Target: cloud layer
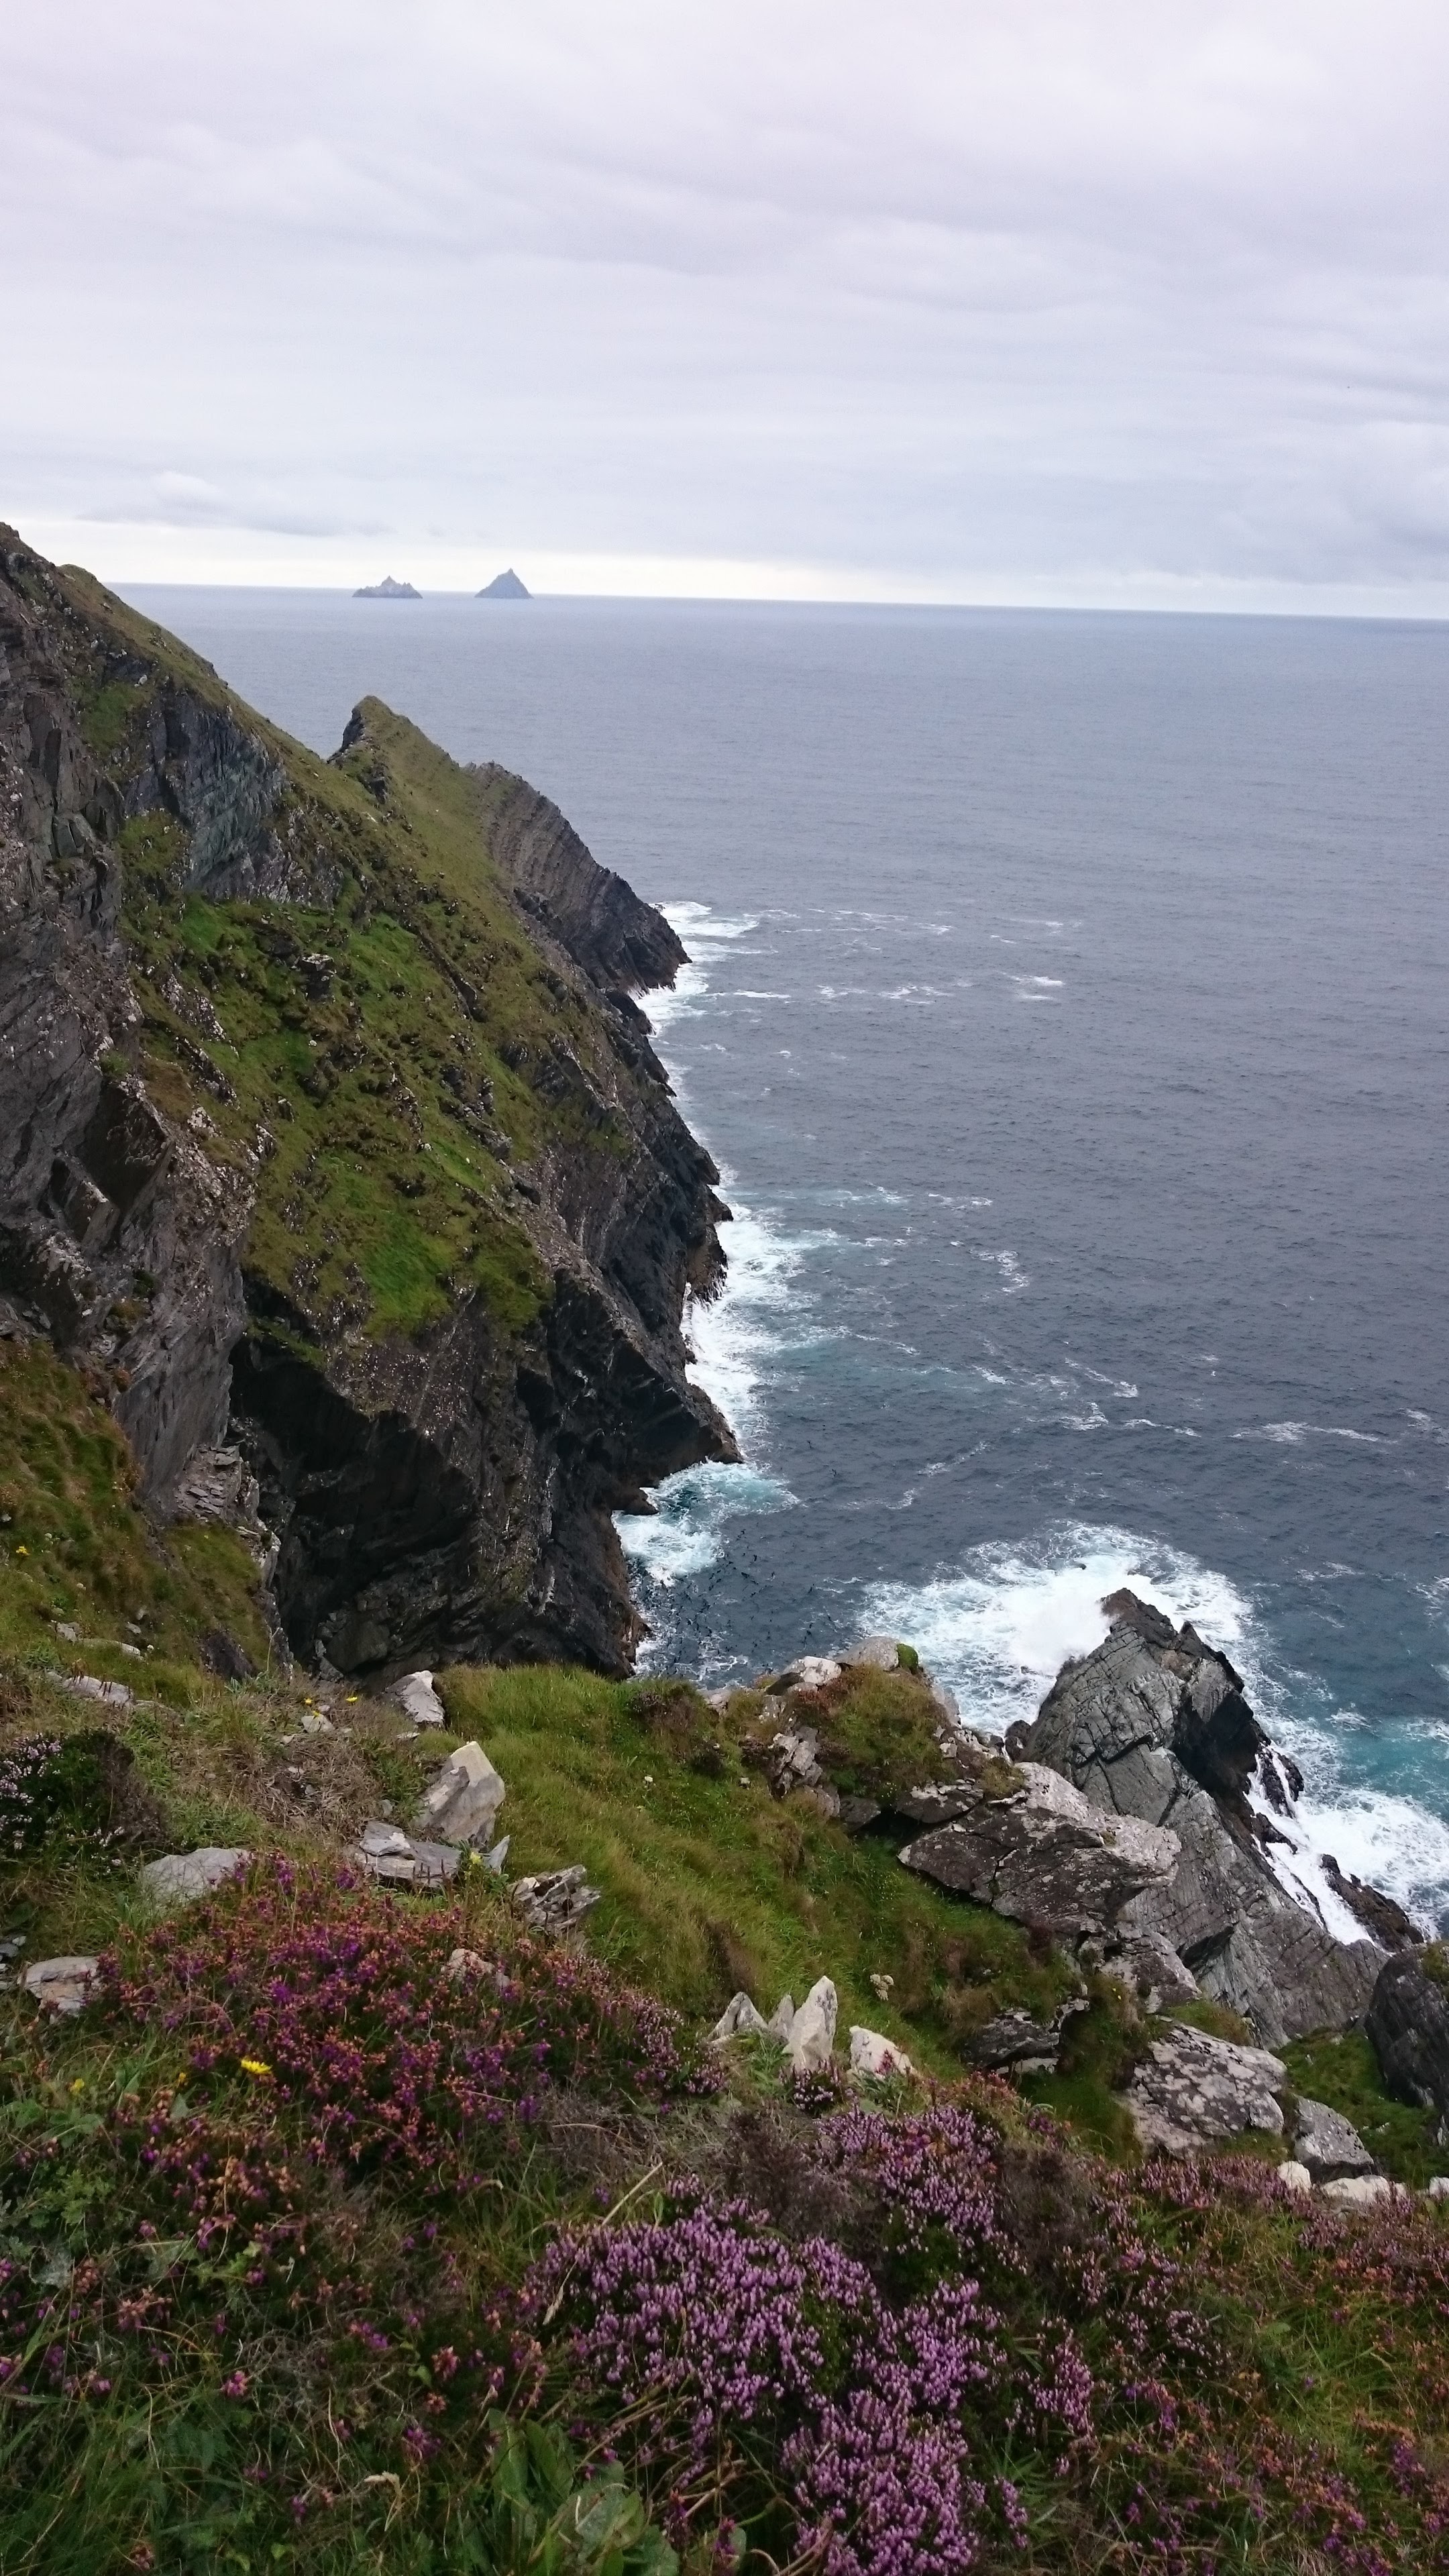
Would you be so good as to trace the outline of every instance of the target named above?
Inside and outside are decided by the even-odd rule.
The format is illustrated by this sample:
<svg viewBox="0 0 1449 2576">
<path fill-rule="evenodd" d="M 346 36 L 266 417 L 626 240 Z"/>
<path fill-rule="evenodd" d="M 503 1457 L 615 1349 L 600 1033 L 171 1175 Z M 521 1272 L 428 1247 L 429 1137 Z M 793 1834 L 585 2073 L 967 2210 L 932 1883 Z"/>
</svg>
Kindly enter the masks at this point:
<svg viewBox="0 0 1449 2576">
<path fill-rule="evenodd" d="M 1394 608 L 1449 608 L 1449 233 L 1445 224 L 1449 18 L 1423 0 L 948 0 L 607 0 L 250 1 L 146 0 L 129 17 L 94 0 L 53 0 L 9 28 L 0 201 L 9 359 L 0 388 L 0 513 L 110 575 L 357 580 L 387 569 L 462 587 L 513 561 L 539 586 Z"/>
</svg>

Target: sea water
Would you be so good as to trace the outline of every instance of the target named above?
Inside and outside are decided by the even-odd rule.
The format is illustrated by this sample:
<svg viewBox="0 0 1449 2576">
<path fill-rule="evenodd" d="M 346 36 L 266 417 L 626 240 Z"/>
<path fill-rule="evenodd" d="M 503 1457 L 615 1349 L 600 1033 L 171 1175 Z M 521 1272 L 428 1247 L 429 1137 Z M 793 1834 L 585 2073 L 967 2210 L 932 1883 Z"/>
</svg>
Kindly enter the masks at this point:
<svg viewBox="0 0 1449 2576">
<path fill-rule="evenodd" d="M 717 1155 L 732 1213 L 726 1293 L 689 1320 L 697 1372 L 736 1426 L 746 1463 L 685 1472 L 621 1529 L 658 1661 L 718 1682 L 880 1627 L 910 1639 L 985 1725 L 1032 1713 L 1062 1659 L 1103 1635 L 1102 1596 L 1127 1581 L 1229 1651 L 1265 1720 L 1307 1772 L 1309 1825 L 1345 1867 L 1377 1879 L 1431 1922 L 1449 1922 L 1449 1361 L 1445 1325 L 1449 750 L 1449 629 L 1412 624 L 457 599 L 386 605 L 315 593 L 136 592 L 261 708 L 327 751 L 355 699 L 375 691 L 465 759 L 498 758 L 553 795 L 600 858 L 671 913 L 693 960 L 674 991 L 647 1003 L 685 1115 Z"/>
</svg>

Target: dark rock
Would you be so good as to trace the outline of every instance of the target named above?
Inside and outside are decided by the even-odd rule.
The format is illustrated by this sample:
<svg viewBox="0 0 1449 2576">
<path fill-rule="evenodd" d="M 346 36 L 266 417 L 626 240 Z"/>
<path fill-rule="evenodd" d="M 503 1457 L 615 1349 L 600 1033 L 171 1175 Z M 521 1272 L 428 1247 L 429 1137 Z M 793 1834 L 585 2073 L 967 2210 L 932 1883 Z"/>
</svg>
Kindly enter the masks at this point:
<svg viewBox="0 0 1449 2576">
<path fill-rule="evenodd" d="M 1069 1998 L 1047 2022 L 1038 2022 L 1023 2009 L 1010 2009 L 998 2015 L 971 2035 L 964 2051 L 971 2063 L 988 2070 L 1053 2071 L 1056 2066 L 1066 2022 L 1088 2008 L 1086 1998 Z"/>
<path fill-rule="evenodd" d="M 1442 2119 L 1449 2120 L 1449 1993 L 1426 1969 L 1422 1957 L 1405 1951 L 1389 1959 L 1378 1976 L 1364 2024 L 1387 2089 L 1397 2097 L 1438 2111 Z"/>
<path fill-rule="evenodd" d="M 200 1658 L 205 1667 L 227 1681 L 244 1681 L 256 1675 L 257 1667 L 244 1648 L 224 1630 L 218 1628 L 205 1633 L 200 1644 Z"/>
<path fill-rule="evenodd" d="M 1124 1592 L 1106 1603 L 1115 1624 L 1096 1652 L 1064 1667 L 1033 1725 L 1011 1741 L 1070 1780 L 1100 1811 L 1145 1819 L 1177 1834 L 1182 1851 L 1171 1877 L 1134 1900 L 1119 1917 L 1120 1935 L 1153 1934 L 1171 1946 L 1205 1992 L 1245 2015 L 1261 2039 L 1273 2045 L 1315 2029 L 1343 2026 L 1363 2014 L 1383 1956 L 1372 1942 L 1341 1944 L 1327 1931 L 1305 1890 L 1302 1903 L 1281 1882 L 1263 1853 L 1262 1824 L 1247 1794 L 1259 1777 L 1266 1742 L 1229 1660 L 1207 1648 L 1188 1624 L 1176 1630 L 1160 1611 Z"/>
<path fill-rule="evenodd" d="M 1324 1854 L 1320 1863 L 1329 1885 L 1382 1948 L 1390 1952 L 1422 1946 L 1424 1935 L 1398 1903 L 1384 1892 L 1342 1871 L 1333 1855 Z"/>
<path fill-rule="evenodd" d="M 984 1759 L 964 1766 L 960 1777 L 940 1787 L 920 1789 L 892 1800 L 893 1810 L 932 1827 L 900 1852 L 902 1864 L 1019 1922 L 1039 1924 L 1070 1940 L 1109 1931 L 1132 1899 L 1166 1880 L 1176 1864 L 1179 1846 L 1175 1834 L 1132 1818 L 1105 1816 L 1053 1770 L 1030 1764 L 998 1781 L 999 1766 Z"/>
<path fill-rule="evenodd" d="M 495 860 L 507 880 L 527 899 L 531 920 L 550 933 L 597 987 L 632 993 L 672 983 L 688 954 L 662 914 L 641 900 L 618 874 L 599 865 L 559 810 L 547 797 L 495 763 L 474 768 L 481 810 Z"/>
</svg>

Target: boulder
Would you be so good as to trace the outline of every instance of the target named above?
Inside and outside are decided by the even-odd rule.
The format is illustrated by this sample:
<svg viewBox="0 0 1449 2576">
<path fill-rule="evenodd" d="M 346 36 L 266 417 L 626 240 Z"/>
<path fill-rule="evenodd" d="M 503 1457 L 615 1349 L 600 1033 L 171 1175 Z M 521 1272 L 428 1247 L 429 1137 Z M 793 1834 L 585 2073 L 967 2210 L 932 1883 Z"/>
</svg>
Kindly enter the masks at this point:
<svg viewBox="0 0 1449 2576">
<path fill-rule="evenodd" d="M 121 1683 L 88 1675 L 53 1677 L 60 1688 L 73 1696 L 85 1698 L 106 1706 L 118 1709 L 130 1708 L 134 1696 L 129 1688 Z"/>
<path fill-rule="evenodd" d="M 894 1672 L 901 1667 L 898 1641 L 882 1634 L 869 1634 L 842 1653 L 841 1661 L 844 1665 Z"/>
<path fill-rule="evenodd" d="M 1364 2022 L 1386 2087 L 1394 2095 L 1438 2111 L 1442 2119 L 1449 2119 L 1449 1994 L 1425 1968 L 1422 1953 L 1404 1952 L 1387 1960 L 1378 1977 Z"/>
<path fill-rule="evenodd" d="M 146 1865 L 140 1873 L 142 1887 L 155 1904 L 166 1906 L 198 1899 L 238 1872 L 253 1856 L 243 1847 L 204 1847 L 184 1854 L 166 1854 Z"/>
<path fill-rule="evenodd" d="M 719 2046 L 741 2037 L 771 2037 L 770 2026 L 748 1995 L 741 1991 L 734 1995 L 708 2036 L 708 2046 Z"/>
<path fill-rule="evenodd" d="M 387 1695 L 418 1728 L 440 1728 L 446 1725 L 446 1711 L 433 1685 L 432 1670 L 418 1670 L 401 1677 Z"/>
<path fill-rule="evenodd" d="M 783 2042 L 788 2040 L 795 2013 L 793 1997 L 787 1992 L 779 2001 L 767 2025 L 769 2032 Z"/>
<path fill-rule="evenodd" d="M 832 1981 L 823 1976 L 814 1984 L 793 2016 L 785 2046 L 792 2069 L 799 2074 L 817 2071 L 829 2064 L 832 2057 L 838 2013 L 838 1997 Z"/>
<path fill-rule="evenodd" d="M 1403 2186 L 1396 2186 L 1385 2176 L 1376 2174 L 1347 2177 L 1330 2180 L 1321 2186 L 1324 2199 L 1346 2206 L 1367 2206 L 1397 2197 L 1406 2199 L 1410 2196 Z"/>
<path fill-rule="evenodd" d="M 915 2071 L 910 2057 L 885 2036 L 863 2026 L 851 2026 L 849 2061 L 852 2076 L 873 2080 L 912 2079 Z"/>
<path fill-rule="evenodd" d="M 476 1740 L 458 1747 L 446 1758 L 418 1804 L 417 1829 L 422 1834 L 454 1844 L 487 1844 L 492 1838 L 494 1824 L 507 1791 L 501 1777 Z"/>
<path fill-rule="evenodd" d="M 1287 2189 L 1296 2194 L 1304 2195 L 1311 2194 L 1313 2187 L 1313 2179 L 1306 2165 L 1296 2160 L 1288 2160 L 1279 2165 L 1276 2170 L 1277 2179 Z"/>
<path fill-rule="evenodd" d="M 587 1885 L 584 1865 L 574 1865 L 568 1868 L 519 1879 L 510 1890 L 511 1898 L 531 1929 L 553 1937 L 573 1929 L 601 1899 L 602 1891 Z"/>
<path fill-rule="evenodd" d="M 842 1671 L 842 1665 L 831 1657 L 805 1656 L 797 1660 L 781 1677 L 775 1688 L 786 1691 L 819 1689 L 839 1679 Z"/>
<path fill-rule="evenodd" d="M 893 1804 L 913 1822 L 939 1821 L 899 1853 L 903 1865 L 1014 1920 L 1044 1924 L 1061 1937 L 1074 1939 L 1111 1930 L 1129 1901 L 1166 1880 L 1176 1865 L 1180 1846 L 1174 1832 L 1127 1816 L 1106 1816 L 1057 1772 L 1036 1762 L 1008 1768 L 980 1757 L 948 1785 L 913 1791 Z"/>
<path fill-rule="evenodd" d="M 1134 1988 L 1150 2014 L 1157 2014 L 1166 2007 L 1197 1999 L 1202 1989 L 1175 1949 L 1161 1934 L 1133 1931 L 1107 1951 L 1101 1961 L 1107 1975 Z"/>
<path fill-rule="evenodd" d="M 1329 2106 L 1311 2099 L 1299 2098 L 1294 2133 L 1296 2158 L 1308 2169 L 1315 2183 L 1376 2172 L 1375 2160 L 1351 2122 Z"/>
<path fill-rule="evenodd" d="M 1426 2196 L 1432 2199 L 1449 2199 L 1449 2176 L 1436 2176 L 1431 2178 L 1426 2188 Z"/>
<path fill-rule="evenodd" d="M 1087 2008 L 1086 1998 L 1073 1998 L 1064 2003 L 1049 2021 L 1040 2022 L 1022 2008 L 1008 2008 L 972 2034 L 964 2049 L 972 2064 L 991 2071 L 1037 2072 L 1055 2070 L 1066 2020 Z"/>
<path fill-rule="evenodd" d="M 72 1954 L 58 1956 L 31 1963 L 22 1973 L 21 1985 L 44 2009 L 67 2016 L 78 2014 L 90 1998 L 99 1969 L 99 1958 L 93 1955 Z"/>
<path fill-rule="evenodd" d="M 364 1828 L 354 1856 L 370 1878 L 383 1884 L 419 1888 L 441 1885 L 456 1874 L 462 1856 L 458 1846 L 412 1836 L 385 1820 L 371 1820 Z"/>
<path fill-rule="evenodd" d="M 1384 1955 L 1372 1940 L 1341 1943 L 1327 1930 L 1306 1887 L 1284 1883 L 1268 1856 L 1269 1844 L 1294 1844 L 1291 1765 L 1276 1765 L 1235 1670 L 1185 1623 L 1181 1629 L 1128 1592 L 1103 1604 L 1114 1620 L 1108 1639 L 1090 1655 L 1064 1667 L 1032 1726 L 1012 1729 L 1010 1746 L 1025 1762 L 1046 1764 L 1074 1785 L 1096 1810 L 1168 1829 L 1179 1838 L 1176 1869 L 1134 1898 L 1121 1914 L 1122 1936 L 1149 1934 L 1167 1943 L 1205 1992 L 1246 2016 L 1260 2039 L 1274 2045 L 1314 2029 L 1343 2027 L 1364 2013 Z M 1252 1805 L 1254 1788 L 1289 1822 L 1280 1827 Z"/>
<path fill-rule="evenodd" d="M 1171 2024 L 1149 2047 L 1148 2053 L 1135 2069 L 1124 2097 L 1142 2143 L 1150 2149 L 1181 2157 L 1252 2130 L 1281 2136 L 1285 2118 L 1276 2094 L 1288 2083 L 1284 2063 L 1266 2050 L 1225 2042 L 1185 2024 Z"/>
</svg>

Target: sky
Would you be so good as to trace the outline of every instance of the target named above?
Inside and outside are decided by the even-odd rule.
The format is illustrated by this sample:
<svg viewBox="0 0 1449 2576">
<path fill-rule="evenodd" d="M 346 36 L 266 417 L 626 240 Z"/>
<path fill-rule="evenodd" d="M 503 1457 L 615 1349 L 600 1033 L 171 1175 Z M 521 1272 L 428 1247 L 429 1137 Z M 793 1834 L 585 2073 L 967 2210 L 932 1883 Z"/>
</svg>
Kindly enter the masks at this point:
<svg viewBox="0 0 1449 2576">
<path fill-rule="evenodd" d="M 472 589 L 509 563 L 538 591 L 1449 615 L 1449 13 L 1439 0 L 602 0 L 132 0 L 50 0 L 8 14 L 0 167 L 0 514 L 45 551 L 109 579 L 349 585 L 390 573 L 434 589 Z"/>
</svg>

